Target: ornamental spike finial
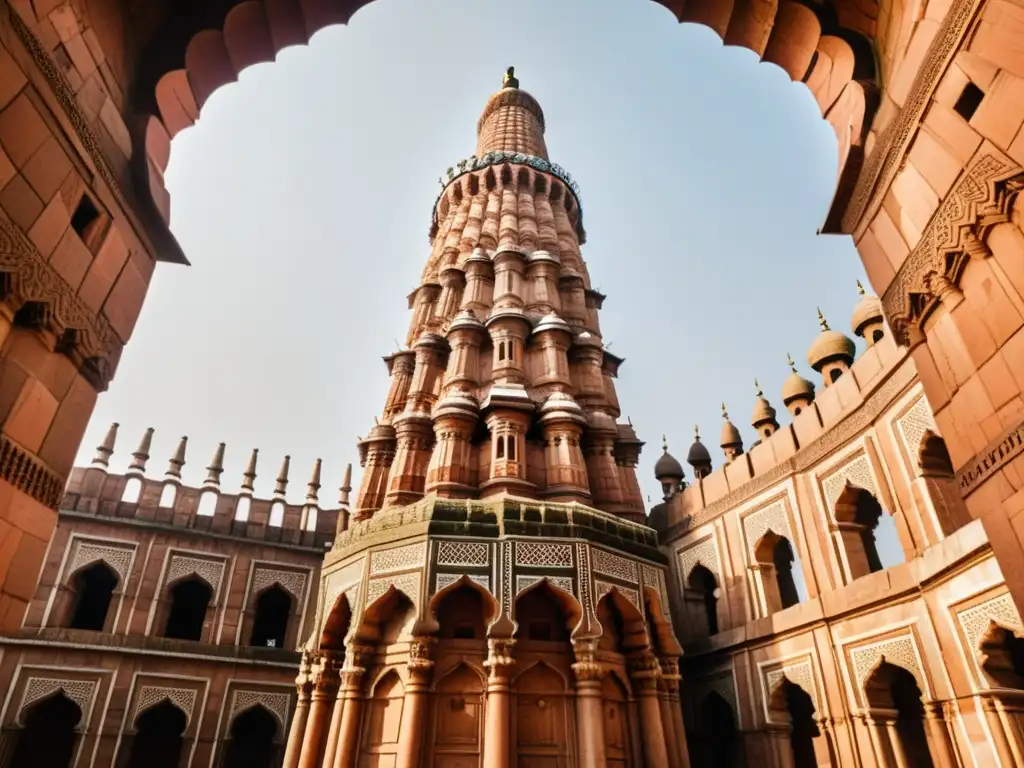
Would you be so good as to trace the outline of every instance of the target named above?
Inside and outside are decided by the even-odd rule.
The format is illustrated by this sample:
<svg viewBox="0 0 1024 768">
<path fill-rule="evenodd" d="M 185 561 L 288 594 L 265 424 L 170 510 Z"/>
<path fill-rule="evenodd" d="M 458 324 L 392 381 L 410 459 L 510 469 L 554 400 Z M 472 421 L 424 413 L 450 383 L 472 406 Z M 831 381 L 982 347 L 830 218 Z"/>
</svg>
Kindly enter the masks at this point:
<svg viewBox="0 0 1024 768">
<path fill-rule="evenodd" d="M 695 441 L 699 442 L 700 440 L 699 429 L 699 425 L 695 423 L 694 428 Z"/>
<path fill-rule="evenodd" d="M 519 89 L 519 80 L 514 75 L 514 66 L 509 66 L 507 69 L 503 78 L 502 85 L 503 88 L 510 88 Z"/>
<path fill-rule="evenodd" d="M 311 477 L 307 485 L 306 504 L 318 504 L 318 491 L 321 486 L 320 480 L 321 474 L 322 461 L 319 457 L 315 462 Z"/>
<path fill-rule="evenodd" d="M 181 479 L 181 473 L 182 467 L 186 464 L 185 459 L 188 437 L 182 436 L 175 452 L 169 461 L 168 468 L 166 474 L 167 478 Z"/>
<path fill-rule="evenodd" d="M 96 453 L 91 464 L 95 467 L 107 468 L 109 464 L 109 460 L 114 450 L 119 423 L 113 422 L 109 428 L 103 440 L 96 450 Z"/>
<path fill-rule="evenodd" d="M 754 383 L 756 391 L 756 397 L 763 397 L 763 392 L 757 378 L 755 378 Z"/>
<path fill-rule="evenodd" d="M 787 362 L 793 373 L 796 373 L 795 363 L 790 355 L 787 351 Z"/>
<path fill-rule="evenodd" d="M 352 464 L 348 463 L 346 466 L 341 486 L 339 492 L 339 505 L 344 508 L 348 507 L 350 503 L 351 482 Z"/>
<path fill-rule="evenodd" d="M 859 279 L 855 282 L 860 296 L 865 296 L 866 292 L 864 287 Z"/>
<path fill-rule="evenodd" d="M 210 465 L 207 467 L 208 473 L 203 485 L 219 487 L 220 483 L 220 477 L 224 470 L 223 465 L 226 443 L 220 442 L 217 447 Z"/>
<path fill-rule="evenodd" d="M 251 493 L 254 488 L 254 483 L 256 476 L 256 470 L 258 458 L 258 448 L 253 448 L 247 467 L 243 475 L 242 489 Z"/>
<path fill-rule="evenodd" d="M 663 435 L 663 450 L 666 454 L 668 452 L 667 437 L 664 433 Z"/>
<path fill-rule="evenodd" d="M 725 421 L 729 421 L 729 417 L 726 405 L 723 401 L 721 405 L 722 416 Z"/>
<path fill-rule="evenodd" d="M 290 465 L 290 455 L 286 455 L 283 460 L 276 482 L 274 492 L 275 497 L 279 497 L 284 498 L 288 481 L 288 476 Z"/>
<path fill-rule="evenodd" d="M 135 470 L 139 473 L 144 473 L 148 459 L 151 446 L 154 428 L 150 427 L 145 432 L 136 451 L 132 453 L 133 458 L 129 467 L 129 471 Z"/>
<path fill-rule="evenodd" d="M 820 309 L 821 308 L 817 308 L 818 321 L 822 331 L 826 331 L 830 330 L 828 323 Z"/>
</svg>

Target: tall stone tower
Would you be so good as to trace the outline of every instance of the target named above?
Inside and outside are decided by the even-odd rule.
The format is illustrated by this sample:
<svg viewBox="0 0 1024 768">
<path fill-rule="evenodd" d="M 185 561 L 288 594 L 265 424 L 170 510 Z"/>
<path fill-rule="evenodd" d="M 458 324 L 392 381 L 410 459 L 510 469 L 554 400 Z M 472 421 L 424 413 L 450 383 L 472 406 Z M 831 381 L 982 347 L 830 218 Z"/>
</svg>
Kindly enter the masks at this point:
<svg viewBox="0 0 1024 768">
<path fill-rule="evenodd" d="M 542 107 L 520 87 L 510 67 L 500 90 L 489 99 L 478 122 L 476 155 L 449 169 L 433 211 L 432 248 L 420 285 L 408 298 L 412 315 L 406 347 L 386 358 L 391 381 L 383 413 L 360 446 L 364 472 L 352 526 L 340 534 L 325 559 L 314 634 L 307 641 L 284 768 L 354 768 L 358 765 L 435 766 L 646 766 L 686 768 L 688 762 L 679 693 L 679 648 L 669 618 L 666 559 L 646 521 L 635 471 L 642 443 L 621 416 L 613 382 L 621 361 L 603 346 L 597 315 L 604 297 L 593 289 L 579 250 L 584 234 L 578 191 L 567 173 L 547 158 Z"/>
<path fill-rule="evenodd" d="M 386 358 L 392 382 L 381 419 L 359 446 L 366 467 L 356 509 L 357 519 L 366 519 L 382 508 L 408 504 L 428 494 L 464 500 L 506 494 L 527 498 L 581 503 L 642 523 L 643 503 L 635 472 L 641 445 L 630 425 L 617 424 L 620 411 L 613 380 L 622 361 L 602 344 L 598 315 L 604 296 L 593 288 L 579 248 L 585 237 L 578 189 L 566 172 L 547 158 L 544 114 L 537 100 L 520 88 L 510 68 L 501 89 L 489 99 L 478 122 L 476 154 L 449 170 L 433 212 L 432 249 L 418 288 L 408 297 L 412 315 L 405 349 Z"/>
</svg>

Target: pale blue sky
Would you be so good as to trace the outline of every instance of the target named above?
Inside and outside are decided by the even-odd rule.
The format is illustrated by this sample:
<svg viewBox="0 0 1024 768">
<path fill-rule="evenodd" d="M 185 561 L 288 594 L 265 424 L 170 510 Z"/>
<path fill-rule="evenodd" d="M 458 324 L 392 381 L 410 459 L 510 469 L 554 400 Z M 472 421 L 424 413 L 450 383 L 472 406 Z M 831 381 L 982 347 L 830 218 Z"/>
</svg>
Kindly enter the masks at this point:
<svg viewBox="0 0 1024 768">
<path fill-rule="evenodd" d="M 333 504 L 345 462 L 358 465 L 355 436 L 365 434 L 382 408 L 389 383 L 382 357 L 404 336 L 409 319 L 405 297 L 416 285 L 428 252 L 427 231 L 441 173 L 474 151 L 476 119 L 509 64 L 546 111 L 549 155 L 579 181 L 588 241 L 583 251 L 596 287 L 609 295 L 601 317 L 605 339 L 625 361 L 617 384 L 623 409 L 647 444 L 639 471 L 642 485 L 655 504 L 661 495 L 651 474 L 663 433 L 683 460 L 697 421 L 718 465 L 719 404 L 725 400 L 749 447 L 755 375 L 778 410 L 788 350 L 811 380 L 804 353 L 817 332 L 816 305 L 846 334 L 862 268 L 849 237 L 815 236 L 825 217 L 837 176 L 835 139 L 807 89 L 745 50 L 727 48 L 705 27 L 678 25 L 667 10 L 648 0 L 518 0 L 377 0 L 345 26 L 325 29 L 306 47 L 285 50 L 275 63 L 256 66 L 209 99 L 198 125 L 176 138 L 166 179 L 173 198 L 172 227 L 194 266 L 158 265 L 145 308 L 110 390 L 100 400 L 78 459 L 86 463 L 111 420 L 123 424 L 113 468 L 122 471 L 146 426 L 157 428 L 149 473 L 160 476 L 180 434 L 190 435 L 185 481 L 199 483 L 217 442 L 227 442 L 225 489 L 236 490 L 251 447 L 261 448 L 257 493 L 267 494 L 284 453 L 293 455 L 291 498 L 300 499 L 314 458 L 324 458 L 323 505 Z"/>
</svg>

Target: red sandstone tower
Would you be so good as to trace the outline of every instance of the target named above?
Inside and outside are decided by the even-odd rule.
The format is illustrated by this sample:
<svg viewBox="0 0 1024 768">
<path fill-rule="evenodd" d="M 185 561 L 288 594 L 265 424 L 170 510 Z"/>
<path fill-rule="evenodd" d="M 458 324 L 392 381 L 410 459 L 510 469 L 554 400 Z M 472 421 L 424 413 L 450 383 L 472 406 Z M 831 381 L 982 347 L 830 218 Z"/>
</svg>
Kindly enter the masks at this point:
<svg viewBox="0 0 1024 768">
<path fill-rule="evenodd" d="M 578 188 L 563 169 L 549 161 L 544 139 L 545 121 L 539 102 L 520 88 L 510 67 L 501 90 L 489 99 L 479 120 L 476 154 L 449 170 L 433 212 L 430 255 L 419 287 L 408 297 L 412 315 L 405 349 L 385 358 L 392 381 L 382 417 L 359 446 L 365 469 L 356 507 L 356 519 L 365 519 L 381 508 L 409 504 L 430 493 L 445 498 L 483 498 L 501 494 L 563 502 L 577 502 L 641 522 L 644 504 L 634 472 L 642 445 L 629 425 L 617 424 L 620 412 L 613 381 L 622 360 L 605 350 L 597 316 L 605 296 L 593 288 L 579 249 L 585 238 Z"/>
</svg>

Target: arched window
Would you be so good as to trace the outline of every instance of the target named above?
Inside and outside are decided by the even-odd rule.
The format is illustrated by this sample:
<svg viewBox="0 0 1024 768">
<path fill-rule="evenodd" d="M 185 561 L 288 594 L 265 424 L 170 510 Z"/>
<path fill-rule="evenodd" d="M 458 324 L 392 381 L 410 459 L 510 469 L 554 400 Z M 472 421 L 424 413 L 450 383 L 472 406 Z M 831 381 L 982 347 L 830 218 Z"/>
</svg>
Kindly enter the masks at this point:
<svg viewBox="0 0 1024 768">
<path fill-rule="evenodd" d="M 234 520 L 237 522 L 247 522 L 251 506 L 251 499 L 247 496 L 240 496 L 237 501 L 235 511 Z"/>
<path fill-rule="evenodd" d="M 221 768 L 270 768 L 276 765 L 279 746 L 275 741 L 279 728 L 276 718 L 261 705 L 255 705 L 236 716 L 233 721 L 225 747 L 225 756 Z"/>
<path fill-rule="evenodd" d="M 902 764 L 919 768 L 933 768 L 934 764 L 928 744 L 924 721 L 924 709 L 921 698 L 921 691 L 914 676 L 907 670 L 883 661 L 871 674 L 865 684 L 865 691 L 870 707 L 875 711 L 873 715 L 881 728 L 881 736 L 889 740 L 894 752 L 902 757 Z"/>
<path fill-rule="evenodd" d="M 515 356 L 514 351 L 515 346 L 513 341 L 510 340 L 507 344 L 507 358 L 509 362 L 513 361 Z"/>
<path fill-rule="evenodd" d="M 884 513 L 876 498 L 869 492 L 848 483 L 835 503 L 835 514 L 839 527 L 839 534 L 843 542 L 851 580 L 905 562 L 905 555 L 892 516 Z"/>
<path fill-rule="evenodd" d="M 463 583 L 444 595 L 435 610 L 440 629 L 439 630 L 439 639 L 477 640 L 483 643 L 486 639 L 486 626 L 492 616 L 485 606 L 483 596 L 475 589 Z"/>
<path fill-rule="evenodd" d="M 982 637 L 979 646 L 983 661 L 983 670 L 996 686 L 1002 688 L 1024 690 L 1024 640 L 1011 631 L 991 621 L 988 629 Z"/>
<path fill-rule="evenodd" d="M 285 510 L 285 504 L 280 501 L 275 501 L 272 505 L 268 524 L 272 527 L 280 527 L 283 525 L 283 521 Z"/>
<path fill-rule="evenodd" d="M 503 362 L 506 358 L 506 352 L 505 341 L 500 341 L 498 347 L 498 360 Z"/>
<path fill-rule="evenodd" d="M 842 375 L 843 371 L 839 368 L 832 368 L 829 372 L 829 376 L 832 383 L 834 383 L 838 381 Z"/>
<path fill-rule="evenodd" d="M 575 615 L 577 610 L 574 605 L 571 610 L 567 610 L 567 601 L 561 594 L 557 595 L 547 582 L 543 582 L 538 585 L 520 593 L 515 600 L 514 618 L 518 625 L 516 637 L 519 641 L 534 641 L 568 643 L 570 639 L 570 633 L 579 617 Z"/>
<path fill-rule="evenodd" d="M 775 547 L 773 553 L 773 560 L 780 599 L 783 609 L 799 604 L 800 600 L 793 575 L 793 563 L 796 558 L 791 544 L 788 539 L 782 538 Z"/>
<path fill-rule="evenodd" d="M 135 734 L 132 739 L 127 768 L 179 768 L 183 746 L 183 734 L 187 725 L 186 715 L 169 701 L 165 700 L 140 714 L 136 721 Z"/>
<path fill-rule="evenodd" d="M 74 755 L 77 735 L 75 730 L 82 717 L 81 709 L 61 692 L 36 703 L 23 715 L 24 729 L 19 732 L 13 753 L 8 764 L 13 768 L 24 766 L 35 768 L 66 768 L 71 765 Z"/>
<path fill-rule="evenodd" d="M 785 708 L 791 723 L 790 739 L 794 759 L 793 764 L 794 768 L 817 768 L 818 762 L 813 741 L 821 734 L 814 717 L 815 711 L 812 698 L 799 686 L 784 679 L 781 693 L 784 698 Z"/>
<path fill-rule="evenodd" d="M 694 598 L 700 601 L 706 623 L 707 635 L 715 635 L 719 631 L 717 611 L 718 593 L 717 581 L 714 575 L 709 569 L 698 563 L 691 572 L 688 580 L 690 588 L 695 592 Z"/>
<path fill-rule="evenodd" d="M 142 488 L 142 480 L 137 477 L 130 477 L 127 481 L 122 494 L 121 501 L 124 503 L 138 503 Z"/>
<path fill-rule="evenodd" d="M 505 439 L 507 446 L 507 459 L 510 461 L 515 461 L 517 452 L 517 439 L 515 435 L 507 435 Z"/>
<path fill-rule="evenodd" d="M 68 628 L 98 631 L 104 630 L 113 594 L 118 584 L 118 578 L 114 571 L 102 561 L 98 561 L 79 571 L 74 578 L 75 604 Z"/>
<path fill-rule="evenodd" d="M 213 491 L 206 491 L 202 493 L 198 507 L 197 515 L 202 516 L 213 516 L 216 509 L 218 494 Z"/>
<path fill-rule="evenodd" d="M 505 456 L 505 437 L 502 435 L 500 435 L 495 438 L 496 442 L 496 459 L 503 459 Z"/>
<path fill-rule="evenodd" d="M 872 333 L 872 339 L 875 344 L 881 341 L 884 336 L 884 332 L 880 329 L 875 329 Z"/>
<path fill-rule="evenodd" d="M 164 508 L 172 508 L 175 503 L 177 495 L 177 486 L 172 483 L 165 483 L 162 489 L 161 495 L 159 503 L 159 507 Z"/>
<path fill-rule="evenodd" d="M 192 578 L 181 581 L 170 589 L 170 606 L 164 636 L 168 638 L 198 641 L 202 638 L 203 628 L 208 607 L 212 597 L 212 591 L 209 585 L 197 578 Z"/>
<path fill-rule="evenodd" d="M 789 540 L 769 530 L 762 538 L 755 549 L 755 557 L 760 568 L 760 577 L 763 588 L 767 615 L 803 602 L 807 597 L 800 563 Z"/>
<path fill-rule="evenodd" d="M 291 597 L 284 589 L 275 584 L 260 594 L 256 601 L 256 608 L 250 642 L 251 646 L 285 648 L 285 642 L 292 605 Z"/>
</svg>

